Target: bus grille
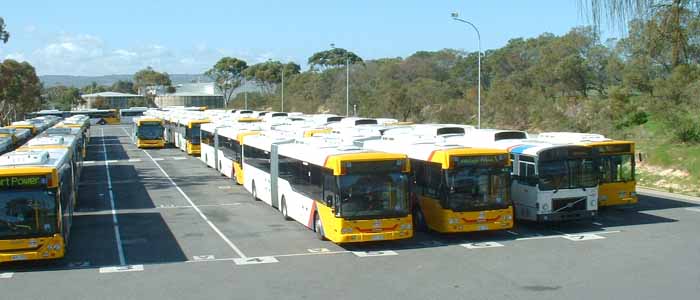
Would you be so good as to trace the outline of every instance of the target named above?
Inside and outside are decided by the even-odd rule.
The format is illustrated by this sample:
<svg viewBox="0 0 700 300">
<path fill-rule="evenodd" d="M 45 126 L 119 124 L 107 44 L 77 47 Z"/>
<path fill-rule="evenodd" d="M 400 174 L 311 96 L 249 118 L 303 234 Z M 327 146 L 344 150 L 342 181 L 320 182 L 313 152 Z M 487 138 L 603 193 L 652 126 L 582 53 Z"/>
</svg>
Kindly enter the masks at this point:
<svg viewBox="0 0 700 300">
<path fill-rule="evenodd" d="M 586 197 L 575 197 L 573 198 L 564 198 L 552 199 L 552 211 L 557 212 L 577 211 L 582 210 L 586 210 L 586 203 L 587 205 Z"/>
</svg>

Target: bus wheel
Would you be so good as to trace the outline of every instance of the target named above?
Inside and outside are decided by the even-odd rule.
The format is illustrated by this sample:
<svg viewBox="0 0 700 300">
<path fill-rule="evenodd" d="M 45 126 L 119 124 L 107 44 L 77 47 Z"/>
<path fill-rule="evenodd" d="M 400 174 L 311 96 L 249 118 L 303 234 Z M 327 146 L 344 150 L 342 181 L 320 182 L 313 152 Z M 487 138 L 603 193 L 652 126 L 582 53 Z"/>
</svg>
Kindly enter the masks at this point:
<svg viewBox="0 0 700 300">
<path fill-rule="evenodd" d="M 289 217 L 286 203 L 286 199 L 285 196 L 282 196 L 281 201 L 281 212 L 285 220 L 286 220 L 288 221 L 292 219 Z"/>
<path fill-rule="evenodd" d="M 252 196 L 254 201 L 260 201 L 258 197 L 257 196 L 256 188 L 255 183 L 253 180 L 252 185 Z"/>
<path fill-rule="evenodd" d="M 322 223 L 319 217 L 317 212 L 314 212 L 314 230 L 316 233 L 317 238 L 320 240 L 326 240 L 325 235 L 323 229 Z"/>
<path fill-rule="evenodd" d="M 100 119 L 98 122 L 99 125 L 105 125 L 106 123 L 107 122 L 103 119 Z"/>
<path fill-rule="evenodd" d="M 419 231 L 426 232 L 428 231 L 428 228 L 425 219 L 424 215 L 421 209 L 417 205 L 414 209 L 413 215 L 414 219 L 414 228 Z"/>
</svg>

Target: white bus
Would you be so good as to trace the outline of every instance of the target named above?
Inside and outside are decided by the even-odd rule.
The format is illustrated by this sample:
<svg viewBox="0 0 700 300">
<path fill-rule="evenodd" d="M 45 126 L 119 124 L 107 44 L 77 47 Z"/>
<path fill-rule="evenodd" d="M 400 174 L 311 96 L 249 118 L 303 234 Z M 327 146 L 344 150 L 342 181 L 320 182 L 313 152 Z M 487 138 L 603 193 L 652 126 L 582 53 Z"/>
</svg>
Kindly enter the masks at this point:
<svg viewBox="0 0 700 300">
<path fill-rule="evenodd" d="M 328 239 L 336 243 L 348 243 L 411 238 L 413 234 L 412 221 L 409 206 L 408 180 L 409 164 L 406 155 L 364 150 L 355 146 L 345 146 L 323 137 L 316 137 L 294 140 L 271 136 L 269 132 L 263 135 L 248 136 L 243 142 L 243 169 L 245 173 L 245 187 L 254 197 L 280 210 L 284 218 L 296 220 L 315 232 L 320 239 Z"/>
<path fill-rule="evenodd" d="M 137 117 L 143 116 L 144 114 L 148 109 L 147 107 L 133 107 L 129 108 L 119 110 L 120 118 L 120 123 L 123 124 L 129 124 L 133 123 L 133 119 Z"/>
</svg>

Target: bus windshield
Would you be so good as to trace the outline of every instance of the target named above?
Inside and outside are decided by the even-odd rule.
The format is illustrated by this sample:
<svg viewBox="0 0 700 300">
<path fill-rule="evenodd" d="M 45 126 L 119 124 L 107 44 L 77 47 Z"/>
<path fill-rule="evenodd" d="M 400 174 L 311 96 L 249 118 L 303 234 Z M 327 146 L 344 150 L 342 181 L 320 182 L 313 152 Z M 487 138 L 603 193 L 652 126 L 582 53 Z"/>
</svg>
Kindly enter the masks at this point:
<svg viewBox="0 0 700 300">
<path fill-rule="evenodd" d="M 191 142 L 190 143 L 195 145 L 200 144 L 200 124 L 191 124 L 192 128 L 186 128 L 186 139 Z"/>
<path fill-rule="evenodd" d="M 618 155 L 600 156 L 601 166 L 601 176 L 600 181 L 604 183 L 621 182 L 628 182 L 634 180 L 634 160 L 632 154 L 622 154 Z"/>
<path fill-rule="evenodd" d="M 539 189 L 543 191 L 565 189 L 589 188 L 597 186 L 597 175 L 594 166 L 594 160 L 589 158 L 583 159 L 559 160 L 539 162 L 539 171 Z"/>
<path fill-rule="evenodd" d="M 57 219 L 56 196 L 54 191 L 48 190 L 10 190 L 0 192 L 0 239 L 11 238 L 15 238 L 52 235 L 57 232 Z"/>
<path fill-rule="evenodd" d="M 341 201 L 340 210 L 341 217 L 352 219 L 373 218 L 400 217 L 408 215 L 407 182 L 407 176 L 399 172 L 385 172 L 381 173 L 370 173 L 350 174 L 344 175 L 339 177 L 340 196 Z"/>
<path fill-rule="evenodd" d="M 447 208 L 456 211 L 468 211 L 492 209 L 502 209 L 507 208 L 510 204 L 509 197 L 510 183 L 510 168 L 464 167 L 457 169 L 446 171 L 447 187 Z"/>
<path fill-rule="evenodd" d="M 164 130 L 163 126 L 159 123 L 142 123 L 138 128 L 137 134 L 139 138 L 148 140 L 159 139 L 163 137 Z"/>
</svg>

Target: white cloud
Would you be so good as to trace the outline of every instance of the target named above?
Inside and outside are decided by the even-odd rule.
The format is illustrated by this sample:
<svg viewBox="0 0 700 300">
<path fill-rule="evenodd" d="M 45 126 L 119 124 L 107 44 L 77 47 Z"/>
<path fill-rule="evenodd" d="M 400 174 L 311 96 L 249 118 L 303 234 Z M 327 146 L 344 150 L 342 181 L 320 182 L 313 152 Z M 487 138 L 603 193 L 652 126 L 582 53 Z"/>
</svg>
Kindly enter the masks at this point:
<svg viewBox="0 0 700 300">
<path fill-rule="evenodd" d="M 271 59 L 289 61 L 288 57 L 279 55 L 273 52 L 246 50 L 234 50 L 216 47 L 210 47 L 204 42 L 196 43 L 177 49 L 172 49 L 165 45 L 155 42 L 133 47 L 125 47 L 121 42 L 119 47 L 114 47 L 98 36 L 87 34 L 73 34 L 62 32 L 52 38 L 40 47 L 36 49 L 25 49 L 24 54 L 18 53 L 7 54 L 8 58 L 26 60 L 33 64 L 40 75 L 52 74 L 81 75 L 131 74 L 145 67 L 150 66 L 157 70 L 172 73 L 200 73 L 206 71 L 222 57 L 227 56 L 237 57 L 246 61 L 251 65 Z"/>
<path fill-rule="evenodd" d="M 22 53 L 10 53 L 6 55 L 4 59 L 10 59 L 15 60 L 20 62 L 25 61 L 26 61 L 25 55 Z"/>
</svg>

